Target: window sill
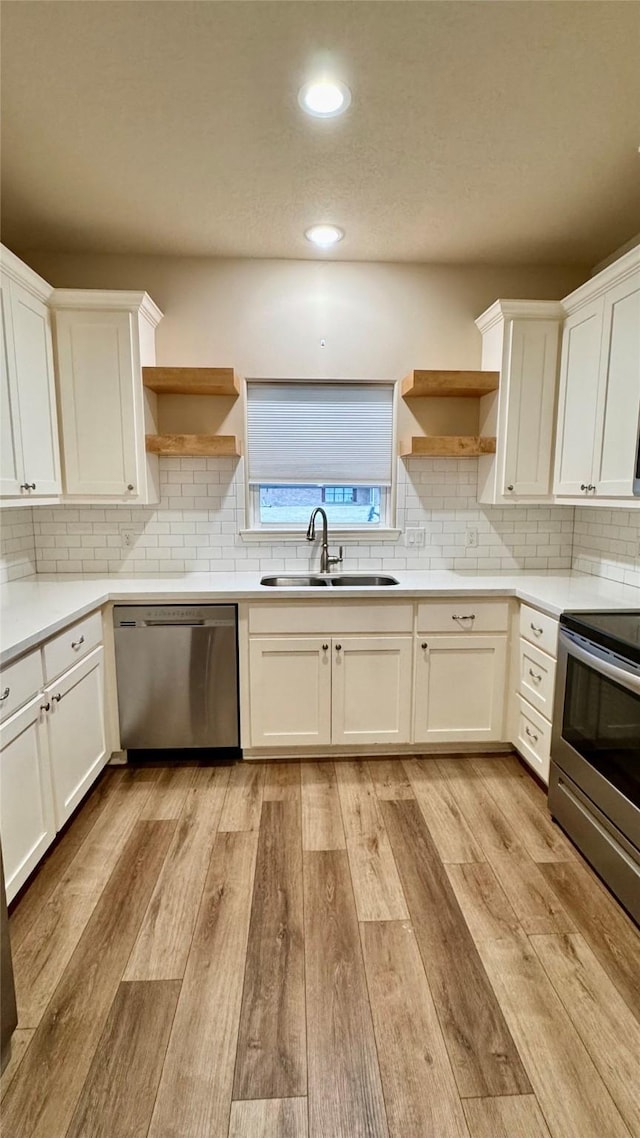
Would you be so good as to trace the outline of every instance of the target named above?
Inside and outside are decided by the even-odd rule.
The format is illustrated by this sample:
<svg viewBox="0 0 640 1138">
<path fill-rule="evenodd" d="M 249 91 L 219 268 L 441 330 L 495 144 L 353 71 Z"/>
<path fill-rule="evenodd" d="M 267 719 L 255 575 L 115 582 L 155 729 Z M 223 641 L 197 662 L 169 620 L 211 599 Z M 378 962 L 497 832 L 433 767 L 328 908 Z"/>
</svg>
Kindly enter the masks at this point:
<svg viewBox="0 0 640 1138">
<path fill-rule="evenodd" d="M 377 544 L 381 542 L 396 542 L 401 536 L 403 531 L 396 528 L 382 528 L 373 530 L 355 529 L 340 529 L 336 527 L 329 527 L 329 540 L 332 545 L 342 542 L 361 542 L 367 544 Z M 252 543 L 264 542 L 271 544 L 302 542 L 306 541 L 306 534 L 304 529 L 294 529 L 271 530 L 263 529 L 241 529 L 238 534 L 243 542 Z"/>
</svg>

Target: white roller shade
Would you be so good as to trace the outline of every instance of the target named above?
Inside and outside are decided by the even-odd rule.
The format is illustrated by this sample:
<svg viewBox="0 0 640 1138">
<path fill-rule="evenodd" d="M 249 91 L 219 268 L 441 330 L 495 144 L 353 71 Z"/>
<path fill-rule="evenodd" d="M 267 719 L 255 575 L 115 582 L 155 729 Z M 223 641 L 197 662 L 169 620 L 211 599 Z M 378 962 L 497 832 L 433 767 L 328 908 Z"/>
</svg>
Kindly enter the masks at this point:
<svg viewBox="0 0 640 1138">
<path fill-rule="evenodd" d="M 248 476 L 251 483 L 281 484 L 285 483 L 339 485 L 390 485 L 392 473 L 393 386 L 386 384 L 253 382 L 248 384 Z"/>
</svg>

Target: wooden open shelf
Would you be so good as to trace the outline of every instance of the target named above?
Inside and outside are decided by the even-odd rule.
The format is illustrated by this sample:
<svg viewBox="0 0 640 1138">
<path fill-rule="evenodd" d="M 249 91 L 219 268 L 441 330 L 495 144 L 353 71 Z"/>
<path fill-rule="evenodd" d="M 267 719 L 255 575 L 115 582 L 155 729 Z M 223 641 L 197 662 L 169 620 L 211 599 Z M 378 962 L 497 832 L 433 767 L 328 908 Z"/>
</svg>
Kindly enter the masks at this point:
<svg viewBox="0 0 640 1138">
<path fill-rule="evenodd" d="M 468 371 L 414 370 L 401 381 L 401 394 L 403 398 L 444 397 L 480 397 L 499 389 L 499 371 Z"/>
<path fill-rule="evenodd" d="M 455 457 L 474 457 L 482 455 L 496 453 L 496 437 L 468 436 L 415 436 L 408 442 L 400 443 L 400 455 Z"/>
<path fill-rule="evenodd" d="M 207 456 L 218 457 L 229 456 L 236 457 L 240 455 L 238 440 L 236 436 L 216 435 L 181 434 L 167 434 L 163 435 L 146 435 L 146 451 L 158 455 L 175 457 L 180 456 L 198 457 Z"/>
<path fill-rule="evenodd" d="M 144 367 L 142 370 L 144 386 L 158 394 L 173 394 L 238 397 L 240 390 L 238 380 L 233 368 L 152 367 Z"/>
</svg>

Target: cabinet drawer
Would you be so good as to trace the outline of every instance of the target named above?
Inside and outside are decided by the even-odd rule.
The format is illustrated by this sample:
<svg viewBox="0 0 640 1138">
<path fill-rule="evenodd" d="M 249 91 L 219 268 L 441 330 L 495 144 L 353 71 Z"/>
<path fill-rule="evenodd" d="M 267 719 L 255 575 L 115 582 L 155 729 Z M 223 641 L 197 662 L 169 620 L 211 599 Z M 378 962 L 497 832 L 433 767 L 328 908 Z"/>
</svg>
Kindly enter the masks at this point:
<svg viewBox="0 0 640 1138">
<path fill-rule="evenodd" d="M 418 604 L 418 632 L 432 633 L 481 632 L 499 632 L 508 630 L 509 605 L 507 601 L 497 601 L 474 598 L 449 601 L 429 601 Z"/>
<path fill-rule="evenodd" d="M 254 635 L 299 633 L 306 634 L 344 635 L 354 632 L 370 632 L 376 634 L 391 632 L 411 632 L 413 628 L 413 603 L 387 603 L 383 602 L 354 604 L 328 603 L 312 601 L 308 603 L 291 603 L 251 605 L 249 609 L 249 632 Z"/>
<path fill-rule="evenodd" d="M 98 611 L 65 630 L 46 644 L 43 649 L 45 678 L 48 682 L 60 675 L 102 642 L 102 614 Z"/>
<path fill-rule="evenodd" d="M 548 784 L 549 775 L 551 740 L 551 723 L 538 713 L 523 697 L 519 696 L 519 707 L 516 745 L 518 750 L 525 759 L 543 781 Z"/>
<path fill-rule="evenodd" d="M 23 705 L 39 691 L 43 684 L 43 673 L 41 653 L 39 649 L 32 652 L 4 668 L 0 674 L 0 720 L 4 720 Z"/>
<path fill-rule="evenodd" d="M 550 721 L 552 717 L 556 663 L 554 659 L 523 638 L 520 638 L 520 670 L 519 689 L 521 694 L 539 711 Z"/>
<path fill-rule="evenodd" d="M 558 620 L 526 605 L 522 604 L 520 610 L 520 633 L 523 638 L 536 645 L 555 659 L 557 653 Z"/>
</svg>

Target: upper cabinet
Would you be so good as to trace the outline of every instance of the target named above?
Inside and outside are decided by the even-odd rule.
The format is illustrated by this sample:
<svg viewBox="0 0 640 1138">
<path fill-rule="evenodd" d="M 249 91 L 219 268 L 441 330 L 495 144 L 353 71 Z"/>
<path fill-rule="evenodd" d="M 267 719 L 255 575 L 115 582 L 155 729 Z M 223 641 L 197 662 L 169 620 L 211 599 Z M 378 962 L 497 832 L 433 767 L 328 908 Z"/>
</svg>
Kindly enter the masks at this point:
<svg viewBox="0 0 640 1138">
<path fill-rule="evenodd" d="M 106 497 L 146 504 L 158 501 L 157 457 L 145 452 L 145 434 L 156 434 L 156 394 L 143 387 L 142 368 L 155 365 L 155 328 L 162 314 L 146 293 L 58 289 L 54 291 L 51 302 L 55 316 L 57 368 L 61 421 L 65 492 L 67 496 Z"/>
<path fill-rule="evenodd" d="M 480 403 L 480 434 L 496 437 L 495 454 L 480 457 L 478 465 L 478 500 L 483 503 L 500 504 L 520 499 L 531 501 L 549 501 L 552 491 L 552 466 L 559 341 L 564 309 L 560 302 L 505 300 L 498 300 L 475 322 L 482 335 L 482 369 L 499 371 L 500 378 L 497 390 L 484 395 Z"/>
<path fill-rule="evenodd" d="M 0 494 L 4 497 L 36 498 L 59 495 L 61 491 L 60 464 L 50 313 L 47 303 L 52 291 L 50 286 L 9 251 L 3 248 L 0 252 L 0 382 L 1 440 Z"/>
<path fill-rule="evenodd" d="M 557 498 L 578 498 L 593 501 L 632 497 L 640 412 L 640 247 L 636 247 L 562 301 L 568 316 L 564 328 L 561 357 L 554 491 Z"/>
</svg>

